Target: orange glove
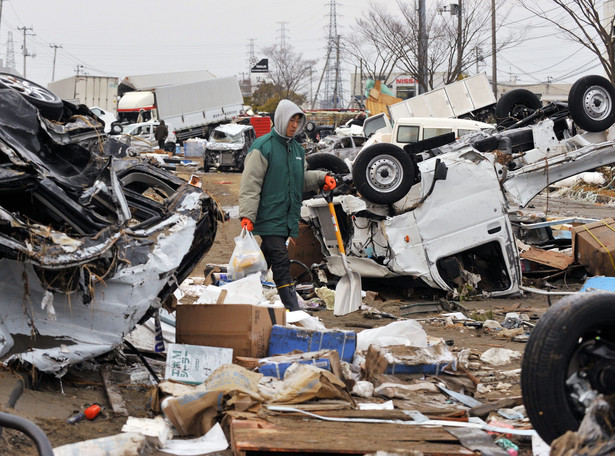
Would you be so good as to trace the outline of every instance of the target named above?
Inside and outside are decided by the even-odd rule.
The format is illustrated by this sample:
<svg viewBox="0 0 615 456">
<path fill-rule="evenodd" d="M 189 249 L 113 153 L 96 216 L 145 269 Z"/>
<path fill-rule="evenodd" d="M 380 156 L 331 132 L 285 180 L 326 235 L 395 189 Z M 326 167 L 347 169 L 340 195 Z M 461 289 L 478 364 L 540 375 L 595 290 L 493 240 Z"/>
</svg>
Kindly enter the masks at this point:
<svg viewBox="0 0 615 456">
<path fill-rule="evenodd" d="M 247 218 L 242 218 L 241 223 L 242 228 L 244 228 L 248 231 L 252 231 L 254 229 L 253 222 Z"/>
<path fill-rule="evenodd" d="M 336 182 L 334 178 L 332 176 L 328 175 L 326 175 L 324 180 L 325 182 L 323 188 L 324 191 L 329 191 L 333 190 L 336 186 Z"/>
</svg>

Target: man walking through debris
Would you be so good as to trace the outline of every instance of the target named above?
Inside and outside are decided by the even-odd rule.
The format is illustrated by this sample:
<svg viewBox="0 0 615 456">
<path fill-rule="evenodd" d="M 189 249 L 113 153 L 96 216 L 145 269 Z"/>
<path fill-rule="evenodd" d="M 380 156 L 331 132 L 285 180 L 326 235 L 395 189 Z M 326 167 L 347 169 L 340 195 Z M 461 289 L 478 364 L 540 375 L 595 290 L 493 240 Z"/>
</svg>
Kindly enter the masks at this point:
<svg viewBox="0 0 615 456">
<path fill-rule="evenodd" d="M 168 136 L 168 129 L 164 121 L 165 120 L 161 120 L 159 125 L 155 128 L 154 135 L 156 140 L 157 140 L 159 147 L 159 149 L 164 150 L 164 146 L 166 139 Z"/>
<path fill-rule="evenodd" d="M 274 127 L 271 132 L 255 140 L 246 158 L 240 186 L 239 201 L 239 213 L 242 227 L 261 237 L 261 248 L 268 265 L 272 270 L 273 278 L 284 306 L 291 311 L 300 309 L 290 273 L 290 262 L 286 242 L 289 237 L 297 237 L 303 191 L 317 191 L 321 187 L 326 191 L 331 191 L 336 185 L 335 179 L 325 171 L 307 171 L 304 149 L 293 137 L 301 132 L 306 122 L 305 116 L 299 107 L 289 100 L 281 100 L 274 114 Z"/>
</svg>

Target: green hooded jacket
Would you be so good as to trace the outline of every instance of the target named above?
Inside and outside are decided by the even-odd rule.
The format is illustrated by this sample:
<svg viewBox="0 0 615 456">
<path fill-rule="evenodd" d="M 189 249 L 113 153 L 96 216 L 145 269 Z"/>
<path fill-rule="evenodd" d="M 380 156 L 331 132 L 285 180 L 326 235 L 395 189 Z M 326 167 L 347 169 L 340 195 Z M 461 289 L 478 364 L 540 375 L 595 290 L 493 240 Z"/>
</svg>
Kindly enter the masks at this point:
<svg viewBox="0 0 615 456">
<path fill-rule="evenodd" d="M 296 133 L 300 133 L 306 122 L 305 116 L 299 107 L 288 100 L 282 100 L 275 111 L 274 120 L 274 128 L 270 133 L 255 140 L 245 160 L 241 181 L 239 197 L 239 217 L 250 219 L 254 224 L 253 235 L 273 235 L 297 237 L 303 191 L 316 191 L 323 186 L 327 171 L 307 171 L 304 148 L 294 139 L 284 135 L 291 117 L 300 113 L 302 118 Z"/>
</svg>

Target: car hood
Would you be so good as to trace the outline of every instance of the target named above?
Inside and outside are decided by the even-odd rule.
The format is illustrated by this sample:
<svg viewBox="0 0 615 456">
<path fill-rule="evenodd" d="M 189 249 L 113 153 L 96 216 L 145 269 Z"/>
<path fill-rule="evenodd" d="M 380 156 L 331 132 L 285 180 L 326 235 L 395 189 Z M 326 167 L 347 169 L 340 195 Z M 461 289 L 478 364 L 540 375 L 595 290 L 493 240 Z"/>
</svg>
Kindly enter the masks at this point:
<svg viewBox="0 0 615 456">
<path fill-rule="evenodd" d="M 244 145 L 243 143 L 208 143 L 206 147 L 207 150 L 216 151 L 230 151 L 239 150 L 243 149 Z"/>
</svg>

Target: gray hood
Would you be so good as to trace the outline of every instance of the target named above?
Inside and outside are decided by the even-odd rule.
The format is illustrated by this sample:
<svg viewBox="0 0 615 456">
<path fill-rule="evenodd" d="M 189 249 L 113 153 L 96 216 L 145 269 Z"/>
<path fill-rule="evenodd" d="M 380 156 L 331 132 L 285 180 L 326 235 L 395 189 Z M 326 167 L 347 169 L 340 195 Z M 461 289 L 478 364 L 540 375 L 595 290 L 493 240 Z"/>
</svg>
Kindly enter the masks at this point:
<svg viewBox="0 0 615 456">
<path fill-rule="evenodd" d="M 289 100 L 284 99 L 280 101 L 274 115 L 274 130 L 281 136 L 287 138 L 286 133 L 289 121 L 294 115 L 299 114 L 301 115 L 301 120 L 297 130 L 295 136 L 301 133 L 306 123 L 306 117 L 302 110 L 295 104 Z"/>
</svg>

